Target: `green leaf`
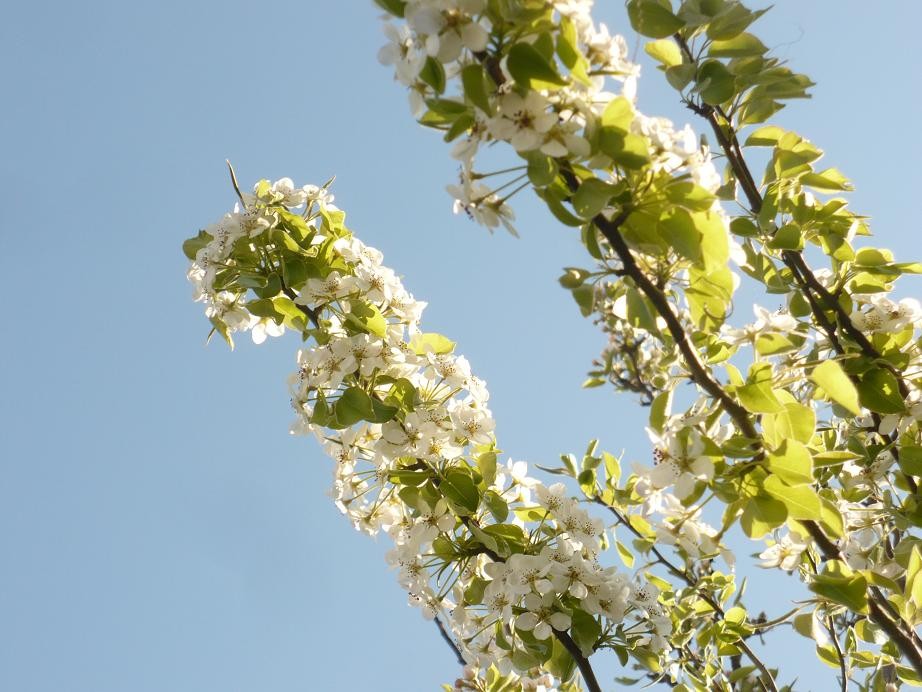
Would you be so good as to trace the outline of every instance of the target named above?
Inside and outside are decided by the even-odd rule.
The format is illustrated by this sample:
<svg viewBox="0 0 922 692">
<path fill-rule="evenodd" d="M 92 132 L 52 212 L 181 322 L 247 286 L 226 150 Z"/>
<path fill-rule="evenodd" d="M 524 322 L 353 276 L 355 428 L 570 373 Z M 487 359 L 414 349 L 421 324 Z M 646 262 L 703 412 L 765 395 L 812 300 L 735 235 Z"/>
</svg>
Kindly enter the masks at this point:
<svg viewBox="0 0 922 692">
<path fill-rule="evenodd" d="M 517 525 L 511 524 L 495 524 L 484 527 L 483 534 L 491 538 L 497 546 L 497 551 L 503 556 L 508 556 L 514 553 L 520 553 L 524 550 L 527 540 L 522 528 Z"/>
<path fill-rule="evenodd" d="M 766 456 L 766 464 L 769 470 L 787 484 L 793 486 L 813 483 L 813 464 L 810 452 L 802 443 L 789 439 L 783 442 L 780 447 Z"/>
<path fill-rule="evenodd" d="M 629 132 L 635 115 L 633 106 L 629 100 L 622 95 L 611 100 L 607 105 L 602 114 L 600 121 L 603 127 L 610 127 L 625 133 Z"/>
<path fill-rule="evenodd" d="M 559 640 L 552 638 L 553 653 L 550 659 L 545 662 L 545 666 L 550 673 L 560 680 L 569 680 L 574 674 L 576 667 L 576 661 Z M 499 687 L 489 688 L 490 692 L 511 692 L 514 688 L 511 683 L 508 687 L 497 688 Z"/>
<path fill-rule="evenodd" d="M 799 251 L 804 247 L 803 236 L 800 227 L 796 224 L 790 223 L 784 225 L 776 231 L 768 243 L 768 247 L 774 249 Z"/>
<path fill-rule="evenodd" d="M 645 50 L 651 57 L 667 67 L 670 67 L 682 64 L 682 55 L 680 50 L 674 41 L 670 39 L 662 39 L 649 42 L 645 45 Z"/>
<path fill-rule="evenodd" d="M 542 189 L 539 188 L 534 191 L 545 203 L 556 219 L 566 226 L 575 227 L 582 226 L 584 221 L 570 212 L 555 195 L 550 188 Z"/>
<path fill-rule="evenodd" d="M 831 539 L 842 538 L 845 534 L 845 528 L 842 516 L 835 503 L 825 497 L 821 497 L 821 502 L 820 523 L 823 529 Z"/>
<path fill-rule="evenodd" d="M 690 181 L 679 181 L 677 180 L 666 187 L 666 197 L 673 203 L 691 211 L 698 212 L 708 212 L 712 207 L 715 199 L 714 195 L 700 186 Z"/>
<path fill-rule="evenodd" d="M 410 347 L 416 355 L 424 355 L 430 353 L 441 355 L 448 354 L 453 352 L 456 344 L 445 336 L 437 333 L 420 333 L 413 336 L 410 341 Z"/>
<path fill-rule="evenodd" d="M 375 423 L 384 423 L 394 418 L 399 409 L 399 407 L 384 403 L 375 397 L 372 397 L 373 416 L 368 421 Z"/>
<path fill-rule="evenodd" d="M 922 605 L 922 569 L 922 553 L 917 545 L 914 545 L 911 550 L 906 573 L 906 579 L 904 593 L 904 598 L 911 601 L 918 607 Z"/>
<path fill-rule="evenodd" d="M 900 680 L 914 687 L 922 687 L 922 676 L 911 667 L 902 665 L 896 665 L 895 667 L 896 673 Z"/>
<path fill-rule="evenodd" d="M 713 212 L 694 212 L 691 217 L 702 237 L 702 254 L 703 266 L 708 272 L 720 268 L 726 268 L 729 258 L 729 237 L 723 219 Z"/>
<path fill-rule="evenodd" d="M 763 146 L 774 147 L 778 141 L 787 132 L 781 128 L 773 125 L 769 125 L 758 129 L 751 133 L 745 142 L 744 146 Z"/>
<path fill-rule="evenodd" d="M 462 83 L 465 95 L 475 106 L 488 115 L 492 115 L 493 111 L 488 94 L 485 75 L 483 68 L 479 63 L 473 63 L 463 68 L 461 72 Z"/>
<path fill-rule="evenodd" d="M 897 379 L 890 371 L 879 368 L 873 368 L 862 375 L 857 386 L 861 404 L 872 411 L 885 414 L 905 412 L 905 403 L 899 389 L 899 384 Z"/>
<path fill-rule="evenodd" d="M 708 52 L 709 57 L 715 58 L 720 57 L 741 57 L 764 54 L 768 49 L 756 36 L 748 33 L 743 33 L 730 39 L 724 40 L 715 40 L 711 45 Z"/>
<path fill-rule="evenodd" d="M 201 230 L 195 237 L 185 240 L 182 245 L 183 252 L 189 260 L 194 260 L 199 250 L 203 248 L 213 239 L 212 236 L 203 230 Z"/>
<path fill-rule="evenodd" d="M 716 41 L 731 39 L 743 32 L 750 24 L 763 14 L 766 10 L 751 11 L 738 2 L 729 2 L 725 7 L 708 25 L 706 30 L 708 38 Z"/>
<path fill-rule="evenodd" d="M 406 5 L 406 0 L 373 0 L 377 5 L 389 13 L 403 19 Z"/>
<path fill-rule="evenodd" d="M 484 503 L 496 521 L 501 523 L 506 520 L 509 514 L 509 507 L 505 500 L 492 490 L 487 490 L 483 497 Z"/>
<path fill-rule="evenodd" d="M 477 511 L 480 503 L 480 496 L 479 491 L 469 471 L 454 467 L 448 471 L 445 477 L 439 485 L 439 489 L 458 512 L 462 516 L 473 514 Z"/>
<path fill-rule="evenodd" d="M 359 300 L 350 300 L 351 310 L 346 316 L 346 323 L 361 330 L 383 338 L 387 332 L 387 323 L 385 319 L 378 308 L 372 304 Z"/>
<path fill-rule="evenodd" d="M 603 452 L 602 457 L 608 484 L 612 486 L 616 484 L 620 477 L 621 473 L 620 460 L 609 452 Z"/>
<path fill-rule="evenodd" d="M 400 378 L 390 384 L 391 386 L 386 397 L 386 401 L 391 404 L 406 411 L 411 411 L 416 406 L 417 400 L 417 391 L 413 384 L 406 378 Z"/>
<path fill-rule="evenodd" d="M 741 386 L 736 389 L 736 394 L 739 399 L 741 404 L 749 411 L 753 413 L 776 413 L 783 410 L 783 406 L 775 394 L 770 383 L 766 382 L 759 382 Z"/>
<path fill-rule="evenodd" d="M 420 79 L 432 87 L 436 93 L 441 94 L 444 92 L 446 84 L 446 77 L 444 68 L 440 61 L 430 56 L 427 59 L 422 69 L 419 74 Z"/>
<path fill-rule="evenodd" d="M 684 22 L 675 15 L 663 4 L 654 0 L 630 0 L 627 5 L 628 13 L 632 27 L 640 34 L 648 37 L 658 39 L 667 37 L 684 27 Z"/>
<path fill-rule="evenodd" d="M 861 410 L 857 389 L 837 361 L 828 360 L 815 367 L 810 374 L 808 379 L 817 385 L 824 395 L 836 403 L 842 406 L 855 415 L 859 415 Z"/>
<path fill-rule="evenodd" d="M 248 302 L 245 307 L 252 314 L 258 317 L 276 319 L 274 318 L 280 317 L 272 300 L 268 299 L 259 299 Z"/>
<path fill-rule="evenodd" d="M 675 89 L 682 92 L 694 78 L 696 71 L 696 65 L 689 63 L 677 65 L 667 68 L 665 74 L 668 83 Z"/>
<path fill-rule="evenodd" d="M 808 173 L 800 177 L 800 183 L 821 190 L 838 191 L 848 191 L 853 189 L 847 178 L 837 169 L 830 168 L 816 173 Z"/>
<path fill-rule="evenodd" d="M 903 445 L 899 451 L 899 465 L 901 470 L 905 473 L 912 476 L 922 477 L 922 447 L 907 445 Z"/>
<path fill-rule="evenodd" d="M 673 390 L 669 389 L 658 394 L 651 404 L 650 411 L 649 420 L 651 428 L 658 433 L 662 433 L 665 422 L 670 412 L 672 402 Z"/>
<path fill-rule="evenodd" d="M 376 417 L 371 398 L 365 391 L 358 387 L 349 387 L 340 397 L 334 407 L 336 421 L 343 427 L 348 427 L 362 420 L 371 420 Z"/>
<path fill-rule="evenodd" d="M 758 539 L 784 523 L 787 517 L 787 508 L 785 504 L 774 498 L 763 495 L 757 495 L 746 502 L 739 523 L 748 537 Z"/>
<path fill-rule="evenodd" d="M 571 290 L 580 286 L 581 286 L 590 275 L 590 271 L 580 268 L 569 267 L 565 268 L 565 272 L 558 280 L 562 287 Z"/>
<path fill-rule="evenodd" d="M 696 227 L 690 212 L 680 208 L 671 209 L 667 215 L 660 219 L 659 226 L 660 233 L 668 244 L 682 256 L 695 263 L 699 263 L 702 258 L 702 235 Z"/>
<path fill-rule="evenodd" d="M 722 62 L 715 60 L 708 60 L 701 64 L 697 75 L 698 91 L 703 101 L 712 105 L 719 105 L 729 100 L 735 93 L 735 82 L 734 77 Z"/>
<path fill-rule="evenodd" d="M 594 646 L 601 635 L 601 627 L 595 617 L 579 608 L 574 608 L 571 616 L 572 622 L 570 632 L 573 639 L 579 647 L 582 653 L 586 656 L 591 656 L 594 651 Z"/>
<path fill-rule="evenodd" d="M 853 612 L 865 614 L 868 612 L 867 599 L 867 583 L 863 576 L 856 574 L 850 577 L 831 574 L 820 574 L 815 576 L 812 582 L 808 585 L 811 591 L 825 599 L 844 606 Z"/>
<path fill-rule="evenodd" d="M 812 487 L 805 485 L 801 485 L 793 487 L 785 484 L 776 476 L 770 476 L 764 480 L 764 488 L 767 493 L 785 505 L 789 516 L 795 519 L 808 520 L 819 520 L 821 512 L 821 503 L 819 497 Z"/>
<path fill-rule="evenodd" d="M 763 417 L 763 428 L 766 433 L 766 438 L 771 437 L 775 446 L 780 445 L 785 439 L 791 439 L 799 443 L 809 444 L 814 434 L 816 423 L 816 415 L 811 407 L 803 405 L 798 402 L 792 402 L 782 401 L 784 410 L 773 415 Z"/>
<path fill-rule="evenodd" d="M 484 486 L 492 485 L 495 480 L 497 471 L 497 454 L 491 451 L 482 453 L 477 455 L 476 460 L 478 470 L 483 479 Z"/>
<path fill-rule="evenodd" d="M 855 254 L 855 264 L 865 267 L 880 267 L 885 266 L 891 263 L 893 259 L 891 251 L 876 248 L 866 247 L 858 250 Z"/>
<path fill-rule="evenodd" d="M 557 71 L 555 66 L 549 61 L 530 43 L 516 43 L 509 51 L 507 61 L 507 69 L 516 82 L 528 88 L 537 90 L 560 86 L 565 86 L 568 82 Z"/>
<path fill-rule="evenodd" d="M 630 550 L 619 541 L 616 541 L 616 548 L 620 558 L 622 561 L 629 569 L 633 567 L 634 561 L 634 557 Z"/>
<path fill-rule="evenodd" d="M 579 216 L 588 220 L 593 218 L 607 206 L 609 201 L 616 192 L 613 186 L 596 178 L 589 178 L 581 183 L 572 199 L 573 208 Z"/>
<path fill-rule="evenodd" d="M 608 127 L 601 127 L 599 134 L 599 148 L 618 165 L 624 168 L 634 170 L 642 168 L 649 162 L 650 156 L 646 138 L 637 134 L 629 133 L 625 134 L 616 128 Z"/>
<path fill-rule="evenodd" d="M 595 291 L 593 285 L 584 284 L 572 290 L 573 297 L 580 309 L 581 314 L 585 317 L 591 315 L 594 309 L 595 299 Z"/>
<path fill-rule="evenodd" d="M 541 153 L 538 149 L 528 153 L 527 173 L 530 182 L 536 187 L 543 187 L 548 185 L 554 181 L 558 173 L 558 167 L 553 158 Z"/>
<path fill-rule="evenodd" d="M 318 398 L 314 405 L 313 412 L 310 419 L 310 422 L 316 425 L 327 427 L 330 420 L 331 412 L 330 408 L 327 404 L 326 398 L 322 392 L 318 391 Z"/>
<path fill-rule="evenodd" d="M 756 338 L 754 345 L 756 350 L 759 355 L 773 355 L 789 351 L 796 348 L 795 344 L 786 337 L 778 334 L 770 333 L 765 334 L 759 334 Z"/>
</svg>

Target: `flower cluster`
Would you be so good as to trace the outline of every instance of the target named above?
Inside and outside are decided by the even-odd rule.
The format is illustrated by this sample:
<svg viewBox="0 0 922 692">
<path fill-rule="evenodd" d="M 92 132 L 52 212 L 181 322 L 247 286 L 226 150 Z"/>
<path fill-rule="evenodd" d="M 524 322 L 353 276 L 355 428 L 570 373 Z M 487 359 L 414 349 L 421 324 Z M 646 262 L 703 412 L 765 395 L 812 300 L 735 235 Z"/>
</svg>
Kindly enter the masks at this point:
<svg viewBox="0 0 922 692">
<path fill-rule="evenodd" d="M 488 389 L 446 337 L 419 330 L 424 304 L 414 298 L 377 250 L 362 243 L 343 226 L 343 214 L 313 187 L 297 189 L 285 179 L 257 184 L 255 195 L 241 195 L 242 207 L 202 233 L 187 250 L 194 258 L 189 275 L 214 324 L 226 325 L 222 333 L 258 328 L 263 322 L 299 330 L 309 341 L 297 353 L 297 369 L 289 379 L 295 434 L 315 434 L 334 463 L 331 496 L 357 529 L 373 535 L 385 531 L 395 543 L 387 558 L 414 607 L 448 624 L 465 659 L 483 669 L 495 666 L 502 674 L 528 672 L 551 654 L 550 638 L 571 635 L 588 654 L 597 646 L 645 647 L 654 652 L 666 650 L 671 622 L 658 603 L 658 590 L 640 577 L 632 578 L 598 561 L 606 541 L 605 528 L 558 484 L 547 487 L 529 476 L 524 461 L 498 465 Z M 228 323 L 228 312 L 216 313 L 211 308 L 222 293 L 228 294 L 241 319 Z"/>
<path fill-rule="evenodd" d="M 592 0 L 558 0 L 532 12 L 501 9 L 482 0 L 408 0 L 403 9 L 404 24 L 385 23 L 387 42 L 378 55 L 381 62 L 394 68 L 396 79 L 409 89 L 412 113 L 424 124 L 447 130 L 447 139 L 455 141 L 451 155 L 461 163 L 461 182 L 448 188 L 456 212 L 463 211 L 491 230 L 501 224 L 513 233 L 514 214 L 506 201 L 523 186 L 502 193 L 525 177 L 525 173 L 497 187 L 489 187 L 474 167 L 477 153 L 491 142 L 506 142 L 532 165 L 541 157 L 578 162 L 597 171 L 603 180 L 616 182 L 643 163 L 652 171 L 687 175 L 700 186 L 712 192 L 722 183 L 708 153 L 689 126 L 678 128 L 666 118 L 645 116 L 634 108 L 639 67 L 628 59 L 627 43 L 621 35 L 612 35 L 604 24 L 596 25 L 591 16 Z M 446 97 L 446 85 L 456 83 L 460 92 Z"/>
</svg>

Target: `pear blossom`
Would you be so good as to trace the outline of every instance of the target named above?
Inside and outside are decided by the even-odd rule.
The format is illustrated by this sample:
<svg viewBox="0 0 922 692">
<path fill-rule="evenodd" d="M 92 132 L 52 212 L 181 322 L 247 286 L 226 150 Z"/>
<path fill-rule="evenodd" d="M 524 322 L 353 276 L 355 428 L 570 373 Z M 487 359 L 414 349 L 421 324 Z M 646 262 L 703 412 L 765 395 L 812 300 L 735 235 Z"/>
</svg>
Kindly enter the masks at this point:
<svg viewBox="0 0 922 692">
<path fill-rule="evenodd" d="M 524 606 L 528 611 L 517 616 L 515 625 L 522 630 L 531 631 L 537 639 L 542 640 L 549 638 L 552 634 L 552 628 L 562 631 L 567 630 L 571 624 L 571 619 L 569 615 L 557 609 L 555 596 L 550 593 L 540 596 L 534 593 L 529 593 L 524 598 Z"/>
<path fill-rule="evenodd" d="M 548 111 L 550 104 L 547 99 L 537 92 L 530 90 L 524 98 L 515 92 L 504 93 L 499 99 L 499 113 L 487 122 L 488 129 L 494 138 L 507 141 L 518 151 L 522 152 L 539 148 L 544 140 L 544 136 L 557 122 L 557 115 Z"/>
<path fill-rule="evenodd" d="M 758 556 L 763 561 L 758 565 L 764 568 L 772 568 L 779 567 L 787 572 L 796 568 L 800 561 L 800 556 L 807 549 L 807 544 L 799 534 L 793 533 L 787 533 Z"/>
<path fill-rule="evenodd" d="M 426 53 L 425 49 L 411 31 L 409 27 L 405 25 L 398 26 L 391 23 L 384 23 L 383 30 L 389 42 L 379 50 L 378 61 L 385 65 L 393 65 L 398 80 L 406 85 L 411 85 L 416 79 L 426 60 Z"/>
</svg>

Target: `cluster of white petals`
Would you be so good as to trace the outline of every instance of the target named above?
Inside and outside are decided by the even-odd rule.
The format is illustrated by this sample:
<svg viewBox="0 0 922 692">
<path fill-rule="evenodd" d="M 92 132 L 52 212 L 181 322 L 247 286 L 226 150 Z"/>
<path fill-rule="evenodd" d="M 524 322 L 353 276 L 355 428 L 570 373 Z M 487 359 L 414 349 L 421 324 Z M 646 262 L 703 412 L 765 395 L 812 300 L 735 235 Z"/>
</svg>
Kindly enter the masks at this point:
<svg viewBox="0 0 922 692">
<path fill-rule="evenodd" d="M 585 61 L 585 70 L 570 75 L 563 84 L 543 89 L 512 89 L 513 78 L 503 60 L 494 65 L 495 92 L 488 94 L 489 111 L 475 110 L 465 131 L 456 140 L 451 153 L 462 166 L 460 184 L 447 187 L 455 201 L 454 212 L 463 211 L 491 230 L 501 224 L 513 233 L 514 214 L 506 201 L 514 192 L 502 196 L 484 183 L 474 169 L 475 156 L 484 146 L 497 141 L 509 143 L 522 157 L 534 152 L 608 169 L 612 162 L 604 156 L 591 157 L 590 131 L 596 127 L 606 108 L 619 94 L 634 104 L 639 66 L 629 60 L 627 42 L 603 24 L 597 25 L 591 17 L 592 1 L 566 0 L 553 3 L 558 30 L 564 20 L 574 29 L 577 48 Z M 491 28 L 484 0 L 408 0 L 403 23 L 386 22 L 383 28 L 389 42 L 379 51 L 379 61 L 394 68 L 396 79 L 407 87 L 414 116 L 423 116 L 429 99 L 444 98 L 424 78 L 427 61 L 436 61 L 448 80 L 458 76 L 466 66 L 481 64 L 489 49 Z M 636 111 L 628 129 L 649 143 L 652 169 L 677 174 L 687 173 L 697 183 L 713 193 L 722 183 L 709 154 L 688 125 L 677 129 L 667 118 L 646 116 Z"/>
<path fill-rule="evenodd" d="M 465 659 L 481 668 L 512 674 L 515 646 L 507 641 L 513 632 L 529 632 L 538 642 L 568 630 L 576 608 L 614 626 L 629 616 L 635 620 L 634 635 L 652 647 L 665 648 L 668 629 L 657 604 L 657 591 L 643 580 L 601 565 L 605 528 L 558 484 L 547 487 L 529 476 L 525 461 L 495 466 L 494 422 L 485 383 L 475 376 L 467 359 L 454 353 L 454 345 L 441 335 L 423 333 L 419 327 L 424 307 L 384 263 L 382 252 L 367 246 L 341 227 L 341 214 L 324 188 L 294 186 L 288 178 L 257 185 L 254 195 L 242 195 L 243 205 L 210 228 L 188 274 L 207 315 L 230 332 L 252 329 L 256 342 L 265 323 L 266 334 L 284 330 L 275 320 L 256 316 L 235 272 L 235 257 L 252 254 L 263 235 L 294 222 L 304 230 L 303 241 L 316 272 L 274 299 L 286 302 L 312 324 L 304 330 L 313 338 L 297 352 L 297 370 L 288 379 L 296 416 L 292 434 L 314 434 L 334 462 L 331 498 L 357 529 L 372 535 L 386 531 L 394 543 L 387 556 L 410 602 L 429 619 L 437 617 L 450 628 Z M 484 491 L 477 489 L 474 475 L 484 457 L 492 459 L 492 476 Z M 451 547 L 477 540 L 485 547 L 463 558 L 451 556 Z M 332 212 L 340 214 L 340 226 L 328 224 Z M 222 280 L 235 287 L 233 292 L 220 289 Z"/>
</svg>

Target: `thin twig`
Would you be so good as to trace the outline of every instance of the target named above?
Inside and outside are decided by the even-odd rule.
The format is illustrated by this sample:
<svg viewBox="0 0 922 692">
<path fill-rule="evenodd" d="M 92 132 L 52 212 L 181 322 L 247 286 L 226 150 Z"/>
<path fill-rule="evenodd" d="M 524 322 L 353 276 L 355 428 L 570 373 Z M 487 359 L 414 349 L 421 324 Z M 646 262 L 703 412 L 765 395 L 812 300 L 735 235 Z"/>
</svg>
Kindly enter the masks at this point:
<svg viewBox="0 0 922 692">
<path fill-rule="evenodd" d="M 827 616 L 825 623 L 836 651 L 839 662 L 841 674 L 841 692 L 848 692 L 848 680 L 845 657 L 841 647 L 835 627 L 833 617 Z"/>
<path fill-rule="evenodd" d="M 765 664 L 745 642 L 741 636 L 737 644 L 740 648 L 765 677 L 762 684 L 773 692 L 778 692 L 773 676 Z M 690 587 L 697 588 L 697 583 L 687 571 L 676 566 L 653 545 L 651 551 L 660 563 L 671 573 L 681 579 Z M 599 497 L 593 501 L 607 508 L 615 515 L 619 522 L 637 537 L 643 539 L 644 537 L 616 508 L 603 502 Z M 725 617 L 725 612 L 719 602 L 708 594 L 698 591 L 699 597 L 709 605 L 721 618 Z"/>
<path fill-rule="evenodd" d="M 451 649 L 455 655 L 459 665 L 464 666 L 467 664 L 459 648 L 448 632 L 444 625 L 438 617 L 434 617 L 434 622 L 442 638 Z"/>
</svg>

